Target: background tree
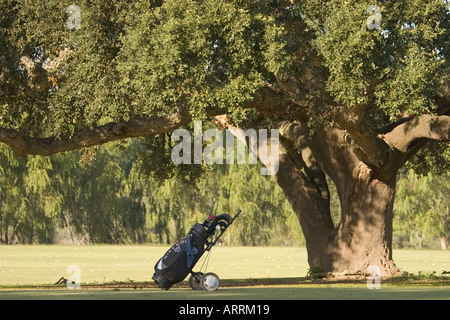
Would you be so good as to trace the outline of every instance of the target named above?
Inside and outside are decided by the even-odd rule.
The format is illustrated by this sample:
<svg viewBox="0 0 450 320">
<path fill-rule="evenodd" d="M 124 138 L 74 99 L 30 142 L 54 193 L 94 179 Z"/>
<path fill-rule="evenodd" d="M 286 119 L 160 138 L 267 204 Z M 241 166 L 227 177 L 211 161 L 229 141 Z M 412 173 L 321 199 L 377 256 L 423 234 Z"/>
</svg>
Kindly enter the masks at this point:
<svg viewBox="0 0 450 320">
<path fill-rule="evenodd" d="M 66 230 L 70 241 L 89 243 L 142 243 L 145 239 L 145 208 L 142 197 L 142 190 L 137 189 L 129 175 L 133 161 L 133 144 L 125 149 L 131 156 L 125 158 L 118 151 L 117 145 L 108 148 L 104 147 L 95 153 L 72 152 L 65 155 L 55 155 L 51 157 L 31 156 L 27 158 L 14 156 L 11 151 L 3 147 L 0 153 L 0 160 L 2 171 L 1 179 L 0 220 L 0 241 L 5 244 L 20 243 L 53 243 L 61 240 L 58 234 Z"/>
<path fill-rule="evenodd" d="M 30 244 L 36 241 L 43 243 L 52 243 L 55 233 L 56 226 L 55 221 L 58 211 L 58 199 L 52 191 L 50 184 L 50 179 L 47 170 L 51 170 L 51 163 L 48 158 L 40 157 L 33 158 L 26 162 L 23 158 L 15 157 L 10 150 L 2 146 L 0 152 L 1 173 L 0 178 L 0 243 L 9 244 L 18 242 L 23 243 Z"/>
<path fill-rule="evenodd" d="M 174 175 L 169 178 L 162 170 L 156 171 L 147 162 L 149 156 L 153 154 L 148 148 L 149 142 L 142 140 L 132 140 L 89 149 L 84 152 L 77 151 L 45 157 L 38 156 L 16 157 L 8 147 L 2 146 L 0 154 L 1 179 L 0 220 L 0 238 L 2 244 L 61 243 L 172 243 L 186 234 L 194 223 L 201 221 L 208 215 L 235 211 L 238 205 L 248 211 L 241 224 L 236 220 L 236 228 L 223 239 L 230 245 L 300 245 L 304 242 L 294 215 L 281 190 L 270 177 L 260 175 L 260 166 L 239 165 L 204 168 L 196 174 L 194 170 L 174 172 L 170 169 L 165 173 Z"/>
<path fill-rule="evenodd" d="M 61 210 L 64 217 L 63 225 L 73 230 L 74 237 L 86 237 L 85 241 L 89 243 L 141 243 L 145 241 L 145 209 L 142 192 L 130 177 L 133 160 L 136 156 L 135 145 L 131 144 L 126 147 L 122 145 L 113 145 L 109 148 L 102 148 L 96 151 L 94 155 L 85 155 L 88 159 L 80 157 L 79 152 L 74 160 L 64 163 L 67 167 L 59 172 L 65 175 L 58 180 L 57 186 L 64 200 Z M 121 154 L 116 150 L 122 146 Z"/>
<path fill-rule="evenodd" d="M 198 165 L 197 172 L 193 170 L 186 171 L 182 169 L 175 173 L 171 168 L 165 174 L 164 169 L 147 164 L 151 162 L 149 155 L 154 153 L 146 150 L 135 165 L 136 172 L 142 182 L 149 221 L 148 220 L 150 242 L 170 243 L 185 235 L 193 224 L 203 220 L 210 214 L 218 215 L 224 213 L 234 213 L 239 207 L 247 213 L 236 221 L 233 230 L 226 234 L 223 240 L 229 244 L 248 245 L 285 245 L 302 244 L 305 240 L 301 237 L 299 225 L 294 221 L 296 218 L 281 190 L 269 177 L 260 175 L 260 165 L 215 165 L 206 167 Z"/>
<path fill-rule="evenodd" d="M 394 210 L 395 218 L 396 230 L 403 231 L 417 239 L 419 248 L 423 248 L 424 241 L 428 239 L 435 238 L 439 239 L 441 244 L 441 248 L 447 250 L 447 242 L 450 232 L 449 207 L 449 198 L 448 200 L 450 178 L 448 172 L 442 175 L 428 173 L 426 176 L 422 177 L 409 170 L 399 181 L 397 187 L 397 197 Z"/>
<path fill-rule="evenodd" d="M 369 1 L 296 1 L 212 0 L 118 1 L 106 4 L 102 1 L 79 1 L 79 25 L 66 24 L 77 12 L 65 13 L 70 3 L 62 1 L 2 1 L 0 28 L 0 140 L 10 146 L 15 153 L 45 155 L 92 146 L 120 139 L 168 133 L 196 119 L 213 119 L 217 125 L 229 129 L 271 126 L 280 130 L 280 167 L 274 176 L 299 219 L 305 237 L 310 267 L 327 272 L 349 270 L 353 272 L 365 271 L 369 265 L 379 266 L 383 275 L 395 275 L 399 271 L 392 259 L 392 223 L 396 176 L 399 169 L 430 141 L 450 141 L 449 63 L 450 15 L 447 1 L 385 1 L 375 6 Z M 326 175 L 335 183 L 341 206 L 341 218 L 336 226 L 331 219 L 329 190 Z"/>
</svg>

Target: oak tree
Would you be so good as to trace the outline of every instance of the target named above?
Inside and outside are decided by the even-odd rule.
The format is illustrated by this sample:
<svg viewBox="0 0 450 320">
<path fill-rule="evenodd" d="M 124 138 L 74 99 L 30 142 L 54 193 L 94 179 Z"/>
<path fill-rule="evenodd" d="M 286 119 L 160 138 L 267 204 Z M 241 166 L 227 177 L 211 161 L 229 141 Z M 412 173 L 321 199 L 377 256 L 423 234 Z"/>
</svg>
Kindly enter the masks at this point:
<svg viewBox="0 0 450 320">
<path fill-rule="evenodd" d="M 47 155 L 97 145 L 116 140 L 168 133 L 195 120 L 211 119 L 220 127 L 236 132 L 237 128 L 278 128 L 280 136 L 279 170 L 272 175 L 284 192 L 299 220 L 305 237 L 310 267 L 325 272 L 365 272 L 370 265 L 379 267 L 383 276 L 400 273 L 392 258 L 392 220 L 397 170 L 419 153 L 448 165 L 448 160 L 435 150 L 447 148 L 450 137 L 449 53 L 450 47 L 450 15 L 447 1 L 375 1 L 219 0 L 150 0 L 105 2 L 98 0 L 60 1 L 0 0 L 0 140 L 20 155 Z M 341 217 L 337 226 L 333 224 L 330 214 L 330 199 L 326 175 L 336 186 L 341 206 Z"/>
</svg>

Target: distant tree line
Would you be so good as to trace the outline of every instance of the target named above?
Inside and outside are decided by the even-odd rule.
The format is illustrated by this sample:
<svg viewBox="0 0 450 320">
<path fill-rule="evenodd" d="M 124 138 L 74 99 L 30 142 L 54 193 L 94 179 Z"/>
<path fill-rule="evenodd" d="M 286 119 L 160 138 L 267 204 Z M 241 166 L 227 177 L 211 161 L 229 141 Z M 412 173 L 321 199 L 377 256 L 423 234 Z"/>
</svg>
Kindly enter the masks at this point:
<svg viewBox="0 0 450 320">
<path fill-rule="evenodd" d="M 128 141 L 46 157 L 35 156 L 17 157 L 6 146 L 0 145 L 0 243 L 7 244 L 57 243 L 61 242 L 80 243 L 170 243 L 183 236 L 195 222 L 202 222 L 209 214 L 234 213 L 239 207 L 245 212 L 227 233 L 223 240 L 229 243 L 244 245 L 287 245 L 302 244 L 300 228 L 297 220 L 283 194 L 270 177 L 260 175 L 259 166 L 238 165 L 207 167 L 201 165 L 175 169 L 158 166 L 158 157 L 163 157 L 165 153 L 153 154 L 147 148 L 149 144 L 165 143 L 167 136 Z"/>
<path fill-rule="evenodd" d="M 450 173 L 447 171 L 440 174 L 434 174 L 428 173 L 422 176 L 416 174 L 411 170 L 401 172 L 401 177 L 397 183 L 397 195 L 394 210 L 394 229 L 396 232 L 395 238 L 398 246 L 411 246 L 422 248 L 429 245 L 434 241 L 439 241 L 440 247 L 445 250 L 447 248 L 450 237 Z"/>
<path fill-rule="evenodd" d="M 134 186 L 131 176 L 133 161 L 133 154 L 123 157 L 116 151 L 124 145 L 117 144 L 96 150 L 91 149 L 52 156 L 48 158 L 38 156 L 16 157 L 6 148 L 2 146 L 0 154 L 0 241 L 7 244 L 20 243 L 28 244 L 35 243 L 56 243 L 60 234 L 65 234 L 68 239 L 63 240 L 84 243 L 102 243 L 145 242 L 145 208 L 142 191 Z M 130 152 L 134 148 L 130 145 Z"/>
<path fill-rule="evenodd" d="M 166 153 L 171 142 L 169 135 L 161 135 L 152 138 L 128 140 L 79 151 L 69 152 L 48 157 L 35 156 L 19 157 L 14 155 L 7 146 L 0 145 L 0 244 L 105 243 L 111 244 L 137 243 L 168 244 L 182 237 L 194 223 L 203 221 L 209 214 L 234 213 L 239 207 L 244 212 L 224 236 L 223 241 L 234 245 L 274 245 L 281 246 L 305 244 L 298 220 L 280 188 L 271 177 L 260 175 L 259 165 L 206 165 L 176 166 L 158 159 L 171 156 Z M 431 242 L 440 242 L 442 248 L 446 248 L 450 233 L 450 215 L 449 210 L 450 174 L 419 176 L 411 171 L 404 170 L 399 176 L 394 213 L 394 238 L 396 247 L 412 246 L 421 247 Z M 335 189 L 331 188 L 331 204 L 335 224 L 339 223 L 339 203 Z M 156 145 L 162 151 L 155 154 Z"/>
</svg>

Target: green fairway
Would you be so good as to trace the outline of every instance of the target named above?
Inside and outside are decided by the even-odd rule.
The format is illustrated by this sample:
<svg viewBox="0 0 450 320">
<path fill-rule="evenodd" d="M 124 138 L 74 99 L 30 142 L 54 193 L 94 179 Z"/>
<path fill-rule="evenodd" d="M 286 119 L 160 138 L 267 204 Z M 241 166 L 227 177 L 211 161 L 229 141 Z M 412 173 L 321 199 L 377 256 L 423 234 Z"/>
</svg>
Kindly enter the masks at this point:
<svg viewBox="0 0 450 320">
<path fill-rule="evenodd" d="M 68 278 L 67 268 L 73 264 L 80 268 L 81 283 L 102 283 L 116 281 L 151 281 L 154 265 L 167 249 L 167 246 L 125 245 L 65 246 L 59 245 L 20 245 L 16 246 L 0 246 L 0 285 L 45 284 L 52 284 L 62 277 Z M 306 248 L 274 247 L 225 247 L 215 246 L 208 263 L 207 271 L 217 273 L 221 279 L 274 278 L 305 277 L 308 271 Z M 435 250 L 402 250 L 394 250 L 394 258 L 399 268 L 410 273 L 429 273 L 434 271 L 438 274 L 450 270 L 450 252 Z M 193 270 L 198 271 L 206 257 L 205 254 Z"/>
<path fill-rule="evenodd" d="M 54 246 L 32 245 L 30 246 L 0 246 L 0 285 L 23 284 L 50 284 L 54 283 L 63 276 L 67 278 L 67 267 L 71 265 L 80 266 L 81 283 L 101 283 L 115 281 L 151 281 L 155 264 L 168 248 L 142 245 L 128 246 L 101 245 L 97 246 Z M 302 248 L 245 247 L 221 247 L 217 246 L 212 251 L 208 264 L 208 271 L 217 273 L 221 279 L 228 279 L 296 277 L 305 276 L 308 270 L 306 249 Z M 206 259 L 206 253 L 193 270 L 198 270 Z"/>
<path fill-rule="evenodd" d="M 225 283 L 231 279 L 258 279 L 297 278 L 306 276 L 308 269 L 306 248 L 268 247 L 214 247 L 206 271 L 218 273 L 224 284 L 217 292 L 194 291 L 189 288 L 181 287 L 166 291 L 144 286 L 99 289 L 92 285 L 121 282 L 130 284 L 139 282 L 153 284 L 151 279 L 154 265 L 167 249 L 166 246 L 127 245 L 69 246 L 56 245 L 50 246 L 39 245 L 23 246 L 0 246 L 0 289 L 0 299 L 149 299 L 153 300 L 190 299 L 217 299 L 221 300 L 234 299 L 269 299 L 411 299 L 450 299 L 450 288 L 447 284 L 435 286 L 418 283 L 414 285 L 397 285 L 382 282 L 381 290 L 369 290 L 364 283 L 354 284 L 320 284 L 305 282 L 300 284 L 294 281 L 292 285 L 282 285 L 276 282 L 270 286 L 244 287 L 226 287 Z M 395 250 L 395 260 L 402 271 L 415 274 L 430 274 L 434 272 L 439 276 L 444 271 L 450 271 L 450 253 L 446 251 L 430 250 Z M 69 290 L 63 286 L 56 289 L 20 289 L 20 285 L 46 285 L 55 283 L 61 277 L 68 278 L 67 268 L 72 265 L 79 266 L 81 281 L 81 290 Z M 194 270 L 199 270 L 203 263 L 202 259 Z"/>
</svg>

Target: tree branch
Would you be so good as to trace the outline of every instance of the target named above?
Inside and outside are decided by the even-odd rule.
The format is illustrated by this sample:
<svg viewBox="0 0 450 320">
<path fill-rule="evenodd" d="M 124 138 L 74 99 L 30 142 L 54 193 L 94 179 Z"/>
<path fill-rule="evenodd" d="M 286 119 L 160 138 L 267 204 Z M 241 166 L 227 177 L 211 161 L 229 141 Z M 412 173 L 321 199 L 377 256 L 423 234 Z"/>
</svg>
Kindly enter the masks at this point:
<svg viewBox="0 0 450 320">
<path fill-rule="evenodd" d="M 273 177 L 277 174 L 279 167 L 279 143 L 278 134 L 276 138 L 268 135 L 264 136 L 260 134 L 256 142 L 253 138 L 248 144 L 244 130 L 242 128 L 232 125 L 228 115 L 221 115 L 213 117 L 213 121 L 218 128 L 224 129 L 226 128 L 253 153 L 255 154 L 269 171 L 268 171 Z M 255 130 L 261 128 L 256 122 L 248 120 L 246 123 L 246 129 L 250 128 Z"/>
<path fill-rule="evenodd" d="M 169 115 L 137 118 L 129 121 L 112 122 L 105 125 L 88 128 L 82 128 L 77 131 L 70 137 L 45 137 L 47 138 L 34 137 L 24 134 L 19 131 L 5 128 L 0 128 L 0 141 L 10 146 L 14 153 L 21 155 L 41 155 L 46 156 L 57 153 L 62 152 L 80 149 L 109 142 L 128 138 L 148 136 L 171 132 L 177 128 L 187 124 L 192 120 L 191 116 L 186 108 L 181 108 Z M 259 108 L 259 112 L 271 114 L 281 114 L 285 115 L 285 102 L 280 101 L 281 95 L 271 88 L 265 87 L 256 92 L 253 100 L 248 103 L 245 107 L 250 108 Z M 226 110 L 218 108 L 208 112 L 208 116 L 213 117 L 219 114 L 224 114 Z M 66 58 L 70 51 L 65 51 L 60 56 L 59 62 Z M 24 62 L 32 62 L 25 59 Z M 50 70 L 54 66 L 49 66 Z M 30 68 L 34 67 L 30 64 Z"/>
<path fill-rule="evenodd" d="M 296 163 L 297 167 L 304 172 L 311 185 L 317 190 L 324 199 L 329 199 L 329 193 L 328 184 L 326 180 L 324 171 L 319 166 L 310 148 L 311 141 L 309 135 L 309 130 L 306 125 L 296 124 L 288 121 L 284 121 L 279 124 L 281 143 L 291 157 L 293 162 Z"/>
<path fill-rule="evenodd" d="M 59 55 L 55 58 L 44 65 L 40 63 L 37 63 L 28 57 L 23 55 L 20 59 L 20 63 L 23 65 L 31 79 L 32 83 L 40 90 L 46 90 L 53 86 L 57 86 L 57 81 L 54 74 L 58 69 L 61 63 L 68 59 L 72 53 L 72 50 L 68 48 L 64 48 L 59 51 Z"/>
<path fill-rule="evenodd" d="M 388 154 L 389 146 L 378 136 L 376 131 L 372 126 L 370 119 L 366 117 L 368 106 L 366 105 L 360 105 L 350 108 L 342 107 L 335 110 L 334 119 L 341 129 L 346 131 L 350 136 L 350 142 L 353 147 L 353 151 L 358 158 L 369 166 L 374 166 L 377 168 L 381 168 L 389 161 Z"/>
<path fill-rule="evenodd" d="M 27 136 L 15 130 L 0 128 L 0 141 L 10 146 L 14 153 L 21 155 L 41 155 L 46 156 L 57 153 L 62 152 L 80 149 L 109 142 L 127 138 L 149 136 L 170 132 L 183 125 L 187 124 L 191 121 L 191 117 L 187 111 L 181 111 L 167 116 L 154 116 L 146 118 L 135 119 L 125 122 L 115 122 L 104 125 L 91 128 L 84 128 L 78 131 L 71 137 L 64 137 L 58 138 L 54 137 L 44 138 L 38 138 Z"/>
<path fill-rule="evenodd" d="M 414 116 L 398 125 L 391 131 L 385 134 L 384 135 L 384 140 L 392 147 L 403 153 L 408 153 L 410 149 L 417 141 L 425 139 L 426 140 L 450 141 L 450 116 L 443 115 L 439 116 L 429 115 L 422 115 L 420 116 Z"/>
<path fill-rule="evenodd" d="M 59 51 L 59 55 L 44 66 L 43 67 L 47 72 L 52 73 L 58 70 L 60 64 L 69 58 L 73 51 L 69 48 L 64 48 Z"/>
</svg>

